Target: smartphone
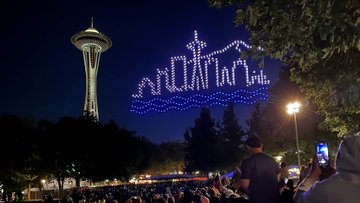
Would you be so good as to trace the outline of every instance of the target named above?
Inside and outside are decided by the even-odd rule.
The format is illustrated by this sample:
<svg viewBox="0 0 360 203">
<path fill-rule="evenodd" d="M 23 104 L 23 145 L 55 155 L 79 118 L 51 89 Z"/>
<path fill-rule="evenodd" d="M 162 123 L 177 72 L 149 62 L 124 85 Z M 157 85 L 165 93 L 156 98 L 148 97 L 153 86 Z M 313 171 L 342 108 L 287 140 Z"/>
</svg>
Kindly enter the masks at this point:
<svg viewBox="0 0 360 203">
<path fill-rule="evenodd" d="M 316 143 L 316 151 L 319 165 L 323 167 L 328 166 L 330 163 L 329 156 L 329 152 L 328 143 L 324 141 L 320 141 Z"/>
</svg>

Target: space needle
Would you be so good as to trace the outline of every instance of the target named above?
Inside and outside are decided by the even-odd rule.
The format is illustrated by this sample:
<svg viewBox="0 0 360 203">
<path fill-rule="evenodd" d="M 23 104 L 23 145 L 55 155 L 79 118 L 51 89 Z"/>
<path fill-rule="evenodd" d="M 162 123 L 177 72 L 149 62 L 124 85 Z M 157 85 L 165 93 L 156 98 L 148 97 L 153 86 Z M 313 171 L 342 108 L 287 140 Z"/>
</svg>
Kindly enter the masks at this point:
<svg viewBox="0 0 360 203">
<path fill-rule="evenodd" d="M 112 41 L 106 36 L 98 31 L 93 25 L 93 19 L 91 19 L 91 27 L 72 36 L 71 41 L 77 48 L 83 52 L 83 57 L 85 69 L 86 79 L 86 92 L 85 99 L 83 116 L 92 119 L 97 122 L 99 121 L 99 115 L 97 99 L 97 76 L 99 65 L 100 57 L 101 53 L 107 51 L 112 45 Z"/>
</svg>

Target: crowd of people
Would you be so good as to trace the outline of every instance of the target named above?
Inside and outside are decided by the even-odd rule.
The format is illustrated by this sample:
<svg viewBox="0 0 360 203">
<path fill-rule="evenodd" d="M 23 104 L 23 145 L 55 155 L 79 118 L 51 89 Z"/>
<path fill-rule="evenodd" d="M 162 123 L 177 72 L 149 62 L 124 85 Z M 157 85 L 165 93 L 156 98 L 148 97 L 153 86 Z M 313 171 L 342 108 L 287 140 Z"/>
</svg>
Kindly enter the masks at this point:
<svg viewBox="0 0 360 203">
<path fill-rule="evenodd" d="M 223 175 L 218 174 L 215 179 L 207 182 L 197 182 L 193 181 L 185 182 L 179 182 L 159 183 L 143 185 L 128 185 L 87 189 L 83 189 L 75 188 L 71 193 L 67 194 L 62 198 L 61 203 L 145 203 L 260 203 L 338 203 L 342 202 L 351 203 L 360 202 L 360 134 L 344 137 L 339 146 L 335 163 L 335 169 L 329 166 L 320 167 L 316 154 L 307 167 L 304 166 L 301 170 L 299 179 L 296 184 L 289 176 L 289 171 L 286 163 L 277 164 L 276 160 L 262 151 L 263 145 L 261 139 L 255 136 L 249 138 L 246 142 L 246 146 L 250 156 L 241 162 L 240 167 L 235 169 L 233 175 L 230 179 Z M 50 195 L 44 198 L 44 203 L 52 203 L 53 200 Z"/>
<path fill-rule="evenodd" d="M 208 203 L 212 202 L 219 203 L 230 203 L 234 202 L 241 203 L 244 199 L 239 195 L 233 192 L 227 191 L 226 186 L 222 184 L 226 184 L 227 179 L 223 177 L 221 185 L 221 186 L 215 182 L 196 182 L 192 181 L 188 182 L 168 183 L 160 183 L 141 185 L 129 185 L 97 188 L 93 189 L 86 189 L 82 191 L 78 189 L 76 189 L 70 194 L 65 195 L 61 202 L 66 203 L 94 202 L 113 203 Z M 223 188 L 221 190 L 218 186 Z"/>
</svg>

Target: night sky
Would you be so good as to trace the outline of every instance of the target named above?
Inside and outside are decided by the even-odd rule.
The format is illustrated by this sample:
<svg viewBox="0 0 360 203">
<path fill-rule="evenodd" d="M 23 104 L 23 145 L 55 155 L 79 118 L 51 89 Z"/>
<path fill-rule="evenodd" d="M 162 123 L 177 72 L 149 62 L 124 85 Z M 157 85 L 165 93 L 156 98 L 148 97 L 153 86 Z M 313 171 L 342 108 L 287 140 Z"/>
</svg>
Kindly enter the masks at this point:
<svg viewBox="0 0 360 203">
<path fill-rule="evenodd" d="M 235 40 L 242 40 L 248 43 L 249 34 L 241 27 L 235 27 L 233 20 L 235 16 L 235 8 L 217 9 L 208 7 L 208 0 L 171 0 L 139 1 L 135 0 L 123 1 L 58 1 L 50 0 L 37 3 L 36 1 L 0 1 L 0 20 L 2 49 L 0 57 L 1 61 L 0 86 L 1 97 L 0 102 L 0 114 L 8 113 L 31 118 L 36 120 L 45 119 L 55 122 L 61 117 L 66 116 L 78 117 L 82 114 L 85 94 L 85 75 L 82 54 L 70 41 L 72 35 L 89 27 L 91 17 L 94 17 L 94 26 L 113 41 L 113 46 L 106 52 L 101 55 L 97 88 L 100 121 L 106 123 L 113 118 L 120 126 L 135 131 L 139 135 L 147 137 L 154 142 L 183 140 L 183 134 L 186 129 L 194 125 L 194 119 L 199 116 L 200 109 L 194 108 L 184 112 L 173 110 L 163 113 L 151 113 L 140 115 L 130 112 L 131 95 L 136 93 L 138 84 L 142 78 L 148 76 L 154 78 L 156 68 L 169 67 L 170 57 L 189 53 L 185 45 L 192 41 L 194 29 L 198 31 L 200 40 L 205 41 L 208 45 L 205 50 L 215 50 L 223 47 Z M 267 60 L 265 64 L 265 73 L 274 85 L 276 81 L 280 63 Z M 242 125 L 249 116 L 252 105 L 236 104 L 236 113 Z M 211 107 L 213 118 L 221 118 L 224 107 Z"/>
</svg>

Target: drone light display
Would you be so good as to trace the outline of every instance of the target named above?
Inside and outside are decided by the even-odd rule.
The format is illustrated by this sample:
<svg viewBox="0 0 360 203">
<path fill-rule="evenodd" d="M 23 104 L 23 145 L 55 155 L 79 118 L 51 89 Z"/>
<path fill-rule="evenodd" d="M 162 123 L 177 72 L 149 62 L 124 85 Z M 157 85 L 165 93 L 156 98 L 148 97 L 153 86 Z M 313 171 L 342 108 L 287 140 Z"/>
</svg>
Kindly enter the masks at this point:
<svg viewBox="0 0 360 203">
<path fill-rule="evenodd" d="M 264 101 L 268 99 L 267 90 L 270 83 L 262 69 L 254 68 L 251 71 L 246 60 L 241 59 L 240 55 L 243 50 L 251 48 L 245 42 L 238 40 L 234 41 L 221 49 L 213 51 L 207 54 L 202 53 L 203 49 L 208 45 L 204 42 L 199 40 L 197 31 L 194 31 L 194 40 L 185 46 L 193 53 L 190 57 L 184 56 L 175 56 L 170 58 L 170 68 L 166 67 L 161 69 L 156 69 L 156 78 L 144 77 L 140 82 L 136 93 L 132 95 L 132 102 L 130 111 L 139 114 L 144 114 L 150 112 L 165 112 L 172 109 L 183 111 L 195 107 L 210 107 L 216 105 L 226 106 L 229 100 L 239 103 L 246 104 L 253 104 L 258 101 Z"/>
</svg>

